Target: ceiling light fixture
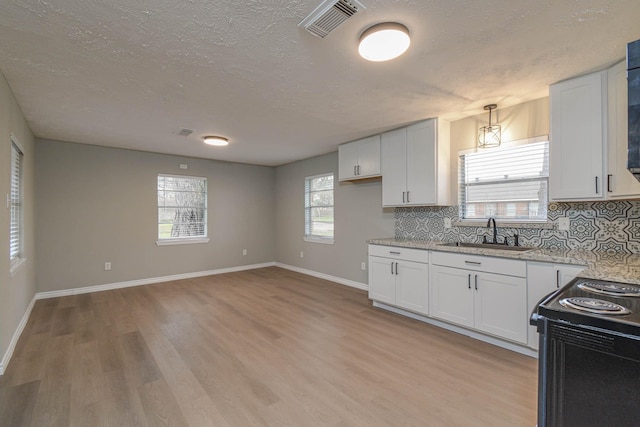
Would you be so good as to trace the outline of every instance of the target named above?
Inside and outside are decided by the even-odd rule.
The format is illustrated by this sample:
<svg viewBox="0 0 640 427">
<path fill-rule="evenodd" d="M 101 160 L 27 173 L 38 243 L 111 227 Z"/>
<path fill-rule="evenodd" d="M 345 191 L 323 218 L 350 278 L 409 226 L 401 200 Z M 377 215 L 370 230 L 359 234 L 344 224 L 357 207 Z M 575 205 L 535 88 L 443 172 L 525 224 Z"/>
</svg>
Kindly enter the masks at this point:
<svg viewBox="0 0 640 427">
<path fill-rule="evenodd" d="M 409 48 L 410 42 L 409 32 L 406 26 L 398 23 L 387 22 L 374 25 L 363 32 L 361 36 L 358 50 L 360 55 L 365 59 L 376 62 L 380 62 L 393 59 L 401 55 Z"/>
<path fill-rule="evenodd" d="M 491 122 L 491 114 L 492 110 L 497 108 L 497 104 L 491 104 L 484 106 L 484 110 L 489 110 L 489 124 L 486 126 L 479 127 L 478 146 L 480 148 L 491 148 L 500 146 L 501 142 L 501 126 L 496 124 L 492 125 Z"/>
<path fill-rule="evenodd" d="M 203 136 L 204 143 L 209 145 L 216 146 L 227 146 L 229 143 L 229 139 L 221 136 L 205 136 L 204 138 Z"/>
</svg>

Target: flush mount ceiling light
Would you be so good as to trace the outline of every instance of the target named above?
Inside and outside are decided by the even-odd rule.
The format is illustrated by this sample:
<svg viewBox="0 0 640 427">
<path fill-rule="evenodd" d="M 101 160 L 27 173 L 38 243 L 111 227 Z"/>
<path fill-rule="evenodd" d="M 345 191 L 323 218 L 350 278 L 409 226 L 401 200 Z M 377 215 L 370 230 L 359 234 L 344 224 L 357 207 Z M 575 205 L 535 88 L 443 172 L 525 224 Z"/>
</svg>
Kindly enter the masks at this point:
<svg viewBox="0 0 640 427">
<path fill-rule="evenodd" d="M 408 48 L 410 44 L 409 32 L 406 26 L 396 23 L 387 22 L 374 25 L 363 32 L 360 37 L 359 54 L 365 59 L 376 62 L 391 60 L 403 54 Z"/>
<path fill-rule="evenodd" d="M 489 110 L 489 124 L 485 126 L 479 128 L 478 145 L 479 148 L 491 148 L 500 146 L 501 142 L 501 126 L 496 124 L 492 125 L 491 122 L 491 114 L 492 110 L 497 108 L 497 104 L 491 104 L 484 106 L 484 110 Z"/>
<path fill-rule="evenodd" d="M 214 146 L 225 146 L 229 144 L 228 140 L 229 139 L 221 136 L 207 136 L 203 137 L 203 139 L 206 144 Z"/>
</svg>

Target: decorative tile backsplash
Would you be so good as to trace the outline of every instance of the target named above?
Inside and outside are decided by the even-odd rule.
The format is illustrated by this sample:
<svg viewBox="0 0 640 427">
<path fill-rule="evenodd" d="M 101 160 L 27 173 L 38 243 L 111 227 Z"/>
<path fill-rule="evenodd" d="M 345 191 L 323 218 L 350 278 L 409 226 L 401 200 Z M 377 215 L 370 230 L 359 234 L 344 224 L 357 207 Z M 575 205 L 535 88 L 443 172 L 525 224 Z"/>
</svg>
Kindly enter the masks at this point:
<svg viewBox="0 0 640 427">
<path fill-rule="evenodd" d="M 501 227 L 498 221 L 498 237 L 500 242 L 506 236 L 513 245 L 513 234 L 518 234 L 520 245 L 564 250 L 592 251 L 596 250 L 611 253 L 640 253 L 640 201 L 603 201 L 592 202 L 550 203 L 548 207 L 548 220 L 553 224 L 552 228 Z M 490 230 L 485 227 L 453 226 L 449 228 L 444 228 L 444 219 L 448 218 L 453 222 L 459 221 L 458 206 L 395 208 L 395 238 L 402 239 L 436 240 L 449 241 L 481 242 L 484 235 L 490 238 Z M 570 226 L 568 231 L 558 229 L 558 220 L 562 217 L 569 217 Z"/>
</svg>

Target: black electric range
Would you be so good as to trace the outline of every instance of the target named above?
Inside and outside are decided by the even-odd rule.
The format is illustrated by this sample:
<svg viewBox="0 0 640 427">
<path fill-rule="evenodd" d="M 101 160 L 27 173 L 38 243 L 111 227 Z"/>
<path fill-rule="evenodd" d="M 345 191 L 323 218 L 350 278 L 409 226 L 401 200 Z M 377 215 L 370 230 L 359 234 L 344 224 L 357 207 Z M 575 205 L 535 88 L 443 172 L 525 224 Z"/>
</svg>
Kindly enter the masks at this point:
<svg viewBox="0 0 640 427">
<path fill-rule="evenodd" d="M 540 341 L 538 403 L 538 427 L 633 427 L 640 425 L 640 286 L 578 277 L 565 286 L 543 299 L 531 315 L 530 323 L 537 327 Z"/>
</svg>

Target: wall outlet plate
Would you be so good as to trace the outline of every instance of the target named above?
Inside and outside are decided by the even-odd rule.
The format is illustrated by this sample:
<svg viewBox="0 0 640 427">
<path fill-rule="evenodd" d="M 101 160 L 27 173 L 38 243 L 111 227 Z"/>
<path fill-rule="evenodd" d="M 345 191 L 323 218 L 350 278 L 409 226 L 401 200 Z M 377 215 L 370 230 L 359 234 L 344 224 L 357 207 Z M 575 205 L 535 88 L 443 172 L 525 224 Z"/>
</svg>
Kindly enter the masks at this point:
<svg viewBox="0 0 640 427">
<path fill-rule="evenodd" d="M 304 258 L 304 254 L 303 251 L 300 251 L 300 258 Z"/>
<path fill-rule="evenodd" d="M 444 218 L 444 228 L 447 229 L 451 228 L 452 226 L 451 219 L 449 218 Z"/>
<path fill-rule="evenodd" d="M 558 219 L 558 229 L 562 231 L 568 231 L 570 228 L 570 218 L 566 217 L 562 217 Z"/>
<path fill-rule="evenodd" d="M 363 262 L 361 264 L 361 269 L 362 271 L 366 271 L 366 264 L 367 263 Z"/>
<path fill-rule="evenodd" d="M 104 265 L 104 270 L 106 271 L 110 271 L 111 269 L 111 262 L 105 262 Z"/>
<path fill-rule="evenodd" d="M 242 255 L 245 256 L 246 256 L 248 252 L 247 249 L 243 249 L 242 251 Z"/>
</svg>

